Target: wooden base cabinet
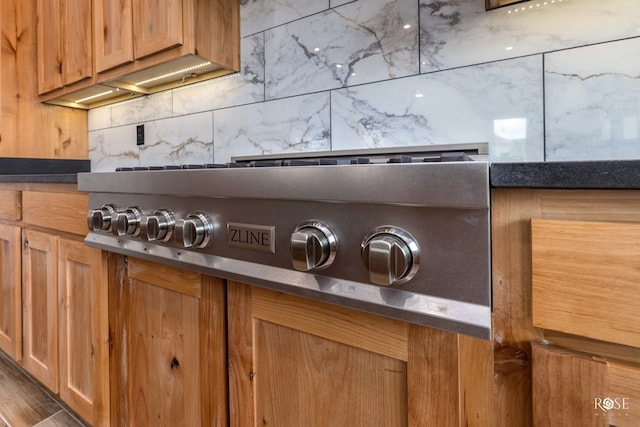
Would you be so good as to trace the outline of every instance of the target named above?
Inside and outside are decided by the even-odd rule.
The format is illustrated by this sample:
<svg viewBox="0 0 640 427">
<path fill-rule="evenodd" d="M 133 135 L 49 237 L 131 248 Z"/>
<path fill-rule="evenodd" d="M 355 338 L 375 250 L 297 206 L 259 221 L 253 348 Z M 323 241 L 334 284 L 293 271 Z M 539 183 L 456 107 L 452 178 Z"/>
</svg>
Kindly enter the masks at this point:
<svg viewBox="0 0 640 427">
<path fill-rule="evenodd" d="M 285 426 L 313 425 L 318 426 L 493 426 L 492 383 L 493 364 L 492 343 L 455 334 L 237 283 L 229 282 L 228 291 L 230 426 L 274 425 Z"/>
<path fill-rule="evenodd" d="M 23 233 L 23 299 L 24 356 L 21 365 L 51 391 L 59 394 L 63 401 L 80 416 L 94 426 L 109 426 L 108 401 L 108 381 L 107 314 L 106 309 L 107 287 L 106 255 L 98 250 L 85 247 L 80 238 L 71 239 L 41 231 L 26 228 Z"/>
<path fill-rule="evenodd" d="M 60 238 L 58 249 L 58 294 L 59 352 L 60 374 L 59 389 L 60 397 L 77 413 L 94 426 L 109 426 L 108 383 L 108 344 L 107 273 L 106 254 L 99 250 L 86 247 L 82 241 Z"/>
<path fill-rule="evenodd" d="M 536 426 L 551 425 L 574 425 L 578 426 L 627 427 L 637 426 L 640 418 L 640 408 L 637 404 L 640 400 L 640 366 L 620 363 L 594 357 L 590 354 L 547 345 L 535 344 L 533 348 L 533 396 L 534 418 Z"/>
<path fill-rule="evenodd" d="M 112 335 L 112 350 L 110 359 L 111 419 L 113 426 L 227 426 L 227 401 L 225 291 L 223 281 L 211 277 L 129 257 L 110 255 L 109 297 L 110 301 L 110 328 Z"/>
<path fill-rule="evenodd" d="M 510 413 L 517 422 L 508 425 L 529 426 L 573 425 L 578 426 L 640 426 L 640 331 L 637 320 L 637 307 L 640 300 L 640 276 L 637 269 L 638 243 L 640 236 L 640 191 L 627 190 L 494 189 L 492 193 L 493 320 L 496 366 L 496 401 L 502 408 L 496 413 Z"/>
<path fill-rule="evenodd" d="M 10 356 L 14 360 L 19 361 L 22 356 L 22 319 L 21 300 L 22 296 L 21 285 L 21 227 L 14 225 L 0 223 L 0 349 Z"/>
<path fill-rule="evenodd" d="M 23 233 L 23 297 L 24 301 L 23 310 L 23 351 L 24 355 L 22 363 L 26 370 L 30 373 L 52 392 L 57 393 L 59 385 L 58 344 L 58 309 L 57 300 L 58 290 L 57 261 L 58 237 L 47 233 L 25 229 Z"/>
</svg>

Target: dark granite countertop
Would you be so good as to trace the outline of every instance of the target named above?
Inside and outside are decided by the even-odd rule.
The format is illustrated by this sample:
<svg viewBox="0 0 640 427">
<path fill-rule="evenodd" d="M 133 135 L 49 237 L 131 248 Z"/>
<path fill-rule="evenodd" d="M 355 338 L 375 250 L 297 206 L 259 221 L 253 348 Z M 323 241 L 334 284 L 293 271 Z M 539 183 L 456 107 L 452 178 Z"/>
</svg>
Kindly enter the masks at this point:
<svg viewBox="0 0 640 427">
<path fill-rule="evenodd" d="M 565 189 L 640 189 L 640 160 L 611 160 L 609 161 L 584 161 L 513 163 L 492 163 L 490 167 L 490 179 L 492 187 L 550 188 Z"/>
<path fill-rule="evenodd" d="M 24 158 L 0 158 L 0 182 L 35 183 L 77 183 L 77 173 L 90 171 L 90 160 L 62 159 Z"/>
</svg>

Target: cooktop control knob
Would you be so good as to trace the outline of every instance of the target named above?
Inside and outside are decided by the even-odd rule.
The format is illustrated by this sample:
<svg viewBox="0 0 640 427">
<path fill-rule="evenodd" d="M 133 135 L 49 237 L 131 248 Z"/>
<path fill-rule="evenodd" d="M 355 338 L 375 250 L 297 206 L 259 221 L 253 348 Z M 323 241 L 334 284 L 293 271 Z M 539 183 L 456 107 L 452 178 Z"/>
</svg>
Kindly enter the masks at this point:
<svg viewBox="0 0 640 427">
<path fill-rule="evenodd" d="M 125 211 L 116 213 L 115 220 L 111 222 L 111 230 L 114 235 L 118 236 L 129 235 L 134 237 L 138 235 L 140 231 L 140 223 L 143 213 L 141 209 L 137 207 L 128 207 Z"/>
<path fill-rule="evenodd" d="M 322 223 L 317 221 L 307 221 L 295 229 L 290 240 L 290 248 L 294 269 L 301 271 L 308 271 L 316 269 L 322 269 L 331 265 L 336 255 L 337 240 L 335 235 L 329 227 Z"/>
<path fill-rule="evenodd" d="M 207 215 L 201 212 L 194 212 L 189 214 L 183 219 L 176 221 L 175 229 L 176 235 L 175 237 L 179 244 L 186 248 L 204 248 L 210 244 L 213 234 L 213 223 Z"/>
<path fill-rule="evenodd" d="M 89 209 L 87 216 L 87 221 L 89 231 L 110 230 L 111 223 L 114 218 L 116 214 L 116 210 L 113 206 L 109 204 L 105 204 L 99 209 Z"/>
<path fill-rule="evenodd" d="M 418 270 L 420 262 L 420 249 L 415 239 L 405 230 L 391 226 L 381 226 L 373 230 L 366 236 L 361 245 L 361 254 L 369 272 L 369 278 L 372 283 L 383 286 L 406 283 L 414 277 Z"/>
<path fill-rule="evenodd" d="M 175 224 L 175 218 L 172 212 L 166 209 L 155 210 L 152 214 L 142 218 L 140 226 L 141 237 L 148 241 L 156 241 L 167 242 L 171 240 L 173 236 Z"/>
</svg>

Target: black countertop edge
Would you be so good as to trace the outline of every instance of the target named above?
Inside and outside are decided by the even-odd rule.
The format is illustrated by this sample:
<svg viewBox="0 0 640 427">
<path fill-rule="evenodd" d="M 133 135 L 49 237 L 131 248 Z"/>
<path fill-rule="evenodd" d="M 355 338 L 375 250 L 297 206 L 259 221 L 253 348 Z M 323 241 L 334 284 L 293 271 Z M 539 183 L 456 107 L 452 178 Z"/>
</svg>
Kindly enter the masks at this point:
<svg viewBox="0 0 640 427">
<path fill-rule="evenodd" d="M 492 187 L 497 188 L 540 188 L 563 189 L 640 189 L 640 160 L 608 160 L 604 161 L 578 161 L 546 162 L 498 163 L 490 164 L 490 182 Z"/>
<path fill-rule="evenodd" d="M 8 175 L 12 176 L 27 175 L 58 175 L 75 174 L 79 172 L 90 172 L 90 160 L 72 159 L 60 159 L 30 158 L 0 157 L 0 177 Z"/>
<path fill-rule="evenodd" d="M 70 183 L 77 184 L 77 173 L 70 173 L 68 174 L 30 174 L 8 175 L 0 174 L 0 182 L 13 183 Z"/>
</svg>

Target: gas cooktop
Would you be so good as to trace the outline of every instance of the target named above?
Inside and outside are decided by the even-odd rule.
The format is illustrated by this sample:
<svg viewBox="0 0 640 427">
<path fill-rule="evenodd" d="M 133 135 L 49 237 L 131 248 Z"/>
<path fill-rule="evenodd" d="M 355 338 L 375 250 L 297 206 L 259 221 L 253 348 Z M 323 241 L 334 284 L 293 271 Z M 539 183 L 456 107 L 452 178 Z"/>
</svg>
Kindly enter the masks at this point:
<svg viewBox="0 0 640 427">
<path fill-rule="evenodd" d="M 220 167 L 207 165 L 82 174 L 78 175 L 79 190 L 91 192 L 86 245 L 264 287 L 408 321 L 488 339 L 491 335 L 490 232 L 489 178 L 486 145 L 472 146 L 433 147 L 355 152 L 314 153 L 303 158 L 287 155 L 234 158 L 232 162 Z"/>
<path fill-rule="evenodd" d="M 174 165 L 126 167 L 116 168 L 118 172 L 170 170 L 213 169 L 229 168 L 262 167 L 315 166 L 370 164 L 427 163 L 487 160 L 487 143 L 477 144 L 440 145 L 413 147 L 409 147 L 319 152 L 306 152 L 285 154 L 233 157 L 231 162 L 223 163 L 190 164 Z"/>
</svg>

